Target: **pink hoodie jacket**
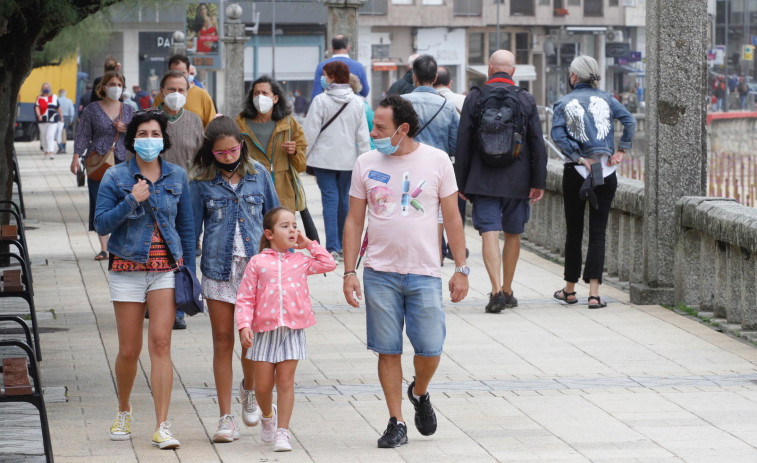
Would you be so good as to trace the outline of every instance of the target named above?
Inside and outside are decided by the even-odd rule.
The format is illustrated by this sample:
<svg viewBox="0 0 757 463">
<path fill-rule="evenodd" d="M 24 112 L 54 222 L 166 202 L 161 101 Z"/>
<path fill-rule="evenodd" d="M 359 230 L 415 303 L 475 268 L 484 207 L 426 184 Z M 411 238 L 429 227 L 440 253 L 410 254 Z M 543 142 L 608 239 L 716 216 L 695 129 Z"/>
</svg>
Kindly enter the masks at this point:
<svg viewBox="0 0 757 463">
<path fill-rule="evenodd" d="M 302 329 L 316 324 L 312 310 L 307 282 L 307 275 L 325 273 L 334 270 L 337 265 L 330 253 L 313 240 L 307 249 L 313 257 L 297 252 L 280 252 L 267 248 L 250 259 L 239 287 L 236 303 L 235 316 L 238 329 L 249 327 L 255 333 L 269 331 L 281 326 L 285 326 L 294 329 Z"/>
</svg>

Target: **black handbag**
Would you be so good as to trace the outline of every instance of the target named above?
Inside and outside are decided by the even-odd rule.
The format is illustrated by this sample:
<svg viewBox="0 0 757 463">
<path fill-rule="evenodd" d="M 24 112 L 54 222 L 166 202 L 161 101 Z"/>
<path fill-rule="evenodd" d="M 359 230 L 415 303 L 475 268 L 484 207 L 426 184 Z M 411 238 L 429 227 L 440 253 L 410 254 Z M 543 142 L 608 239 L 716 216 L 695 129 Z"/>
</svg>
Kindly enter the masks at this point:
<svg viewBox="0 0 757 463">
<path fill-rule="evenodd" d="M 192 316 L 201 313 L 205 313 L 205 307 L 201 293 L 201 287 L 200 283 L 192 271 L 185 264 L 174 268 L 175 284 L 175 300 L 177 310 L 181 310 L 187 315 Z"/>
</svg>

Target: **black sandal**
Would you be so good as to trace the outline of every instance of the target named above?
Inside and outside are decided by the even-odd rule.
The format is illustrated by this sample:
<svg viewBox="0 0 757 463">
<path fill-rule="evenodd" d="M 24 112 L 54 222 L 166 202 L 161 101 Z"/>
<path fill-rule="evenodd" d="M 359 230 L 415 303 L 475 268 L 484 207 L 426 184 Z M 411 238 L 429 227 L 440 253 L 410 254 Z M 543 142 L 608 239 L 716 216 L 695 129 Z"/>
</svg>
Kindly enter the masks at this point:
<svg viewBox="0 0 757 463">
<path fill-rule="evenodd" d="M 558 300 L 562 301 L 568 304 L 574 304 L 578 302 L 578 298 L 572 299 L 568 299 L 569 296 L 576 296 L 576 292 L 567 292 L 564 288 L 557 291 L 553 294 L 553 297 Z M 562 297 L 559 295 L 562 294 Z"/>
<path fill-rule="evenodd" d="M 103 251 L 99 252 L 94 258 L 94 260 L 99 261 L 105 260 L 109 258 L 107 252 Z"/>
<path fill-rule="evenodd" d="M 591 309 L 598 309 L 603 308 L 607 306 L 607 303 L 602 301 L 601 300 L 599 296 L 589 296 L 588 299 L 588 308 Z M 589 302 L 593 299 L 597 301 L 596 305 Z"/>
</svg>

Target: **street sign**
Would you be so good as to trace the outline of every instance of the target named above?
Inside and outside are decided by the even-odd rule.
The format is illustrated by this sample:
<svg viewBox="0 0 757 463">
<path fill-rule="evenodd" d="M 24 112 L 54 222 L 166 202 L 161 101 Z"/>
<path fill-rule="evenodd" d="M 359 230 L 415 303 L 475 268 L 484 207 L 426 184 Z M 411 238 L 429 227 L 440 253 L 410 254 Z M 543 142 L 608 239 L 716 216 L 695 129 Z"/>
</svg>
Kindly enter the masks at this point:
<svg viewBox="0 0 757 463">
<path fill-rule="evenodd" d="M 742 60 L 747 61 L 753 61 L 754 59 L 754 54 L 755 46 L 753 45 L 743 45 L 742 50 Z"/>
<path fill-rule="evenodd" d="M 757 36 L 751 36 L 751 44 L 757 46 Z"/>
<path fill-rule="evenodd" d="M 638 62 L 642 60 L 642 52 L 640 51 L 633 51 L 628 54 L 627 58 L 626 58 L 628 62 Z"/>
<path fill-rule="evenodd" d="M 630 52 L 630 44 L 624 43 L 607 43 L 605 47 L 605 53 L 606 57 L 619 58 L 624 58 L 628 56 Z"/>
</svg>

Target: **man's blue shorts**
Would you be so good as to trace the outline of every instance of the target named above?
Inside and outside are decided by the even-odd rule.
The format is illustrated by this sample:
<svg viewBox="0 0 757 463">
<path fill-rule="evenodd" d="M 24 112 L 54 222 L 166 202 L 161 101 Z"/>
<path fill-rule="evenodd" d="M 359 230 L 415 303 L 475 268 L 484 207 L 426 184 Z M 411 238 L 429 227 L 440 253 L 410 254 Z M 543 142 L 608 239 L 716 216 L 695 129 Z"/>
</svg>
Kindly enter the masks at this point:
<svg viewBox="0 0 757 463">
<path fill-rule="evenodd" d="M 432 357 L 441 355 L 446 334 L 445 317 L 442 302 L 442 285 L 441 278 L 430 276 L 375 271 L 366 267 L 363 274 L 363 280 L 366 308 L 367 347 L 380 354 L 401 354 L 403 350 L 403 327 L 406 322 L 406 332 L 416 355 Z"/>
<path fill-rule="evenodd" d="M 525 224 L 529 221 L 531 207 L 528 199 L 518 199 L 484 196 L 476 196 L 473 198 L 472 219 L 474 227 L 481 234 L 492 231 L 503 231 L 509 234 L 522 234 L 525 229 Z"/>
</svg>

